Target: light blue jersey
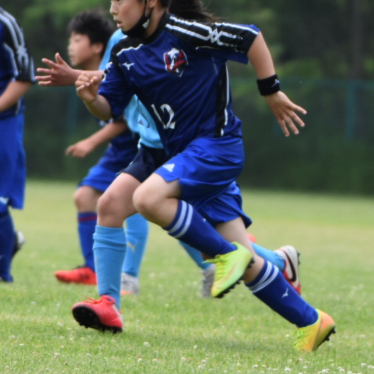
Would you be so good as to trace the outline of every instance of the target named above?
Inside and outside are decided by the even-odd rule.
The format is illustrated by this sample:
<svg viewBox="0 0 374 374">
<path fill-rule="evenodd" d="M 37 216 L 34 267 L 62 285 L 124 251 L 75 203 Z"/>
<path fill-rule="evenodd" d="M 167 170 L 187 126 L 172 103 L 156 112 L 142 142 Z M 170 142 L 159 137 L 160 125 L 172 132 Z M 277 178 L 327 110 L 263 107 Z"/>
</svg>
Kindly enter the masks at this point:
<svg viewBox="0 0 374 374">
<path fill-rule="evenodd" d="M 139 133 L 140 139 L 140 143 L 148 147 L 153 148 L 162 149 L 163 147 L 155 122 L 143 104 L 139 100 L 135 94 L 125 109 L 125 118 L 131 131 Z M 109 63 L 112 49 L 121 39 L 126 38 L 121 29 L 118 29 L 112 36 L 109 41 L 104 55 L 99 70 L 105 70 L 108 63 Z"/>
</svg>

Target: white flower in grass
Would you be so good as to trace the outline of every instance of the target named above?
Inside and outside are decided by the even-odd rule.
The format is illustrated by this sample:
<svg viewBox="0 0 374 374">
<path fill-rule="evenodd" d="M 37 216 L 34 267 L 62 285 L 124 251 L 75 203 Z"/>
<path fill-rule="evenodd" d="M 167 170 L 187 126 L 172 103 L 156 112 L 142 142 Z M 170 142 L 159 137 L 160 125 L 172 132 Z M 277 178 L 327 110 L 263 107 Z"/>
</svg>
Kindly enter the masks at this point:
<svg viewBox="0 0 374 374">
<path fill-rule="evenodd" d="M 307 366 L 302 367 L 305 369 L 306 369 L 309 367 Z"/>
<path fill-rule="evenodd" d="M 293 370 L 291 368 L 287 367 L 286 366 L 285 371 L 288 371 L 286 372 Z"/>
<path fill-rule="evenodd" d="M 237 331 L 234 333 L 239 334 L 240 334 L 240 331 Z"/>
<path fill-rule="evenodd" d="M 192 348 L 197 349 L 199 347 L 196 345 Z"/>
<path fill-rule="evenodd" d="M 151 347 L 150 346 L 149 342 L 144 342 L 143 345 L 147 347 Z"/>
<path fill-rule="evenodd" d="M 252 368 L 256 369 L 260 366 L 256 364 L 252 366 Z"/>
<path fill-rule="evenodd" d="M 187 359 L 184 357 L 182 357 L 181 360 L 183 362 Z"/>
<path fill-rule="evenodd" d="M 208 361 L 205 359 L 201 361 L 203 362 L 201 363 L 206 363 Z"/>
<path fill-rule="evenodd" d="M 138 359 L 138 363 L 141 363 L 143 360 L 144 359 L 140 358 Z"/>
<path fill-rule="evenodd" d="M 53 355 L 55 355 L 55 359 L 59 357 L 60 357 L 60 353 L 57 352 Z"/>
<path fill-rule="evenodd" d="M 241 363 L 239 362 L 235 365 L 237 366 L 241 366 Z"/>
<path fill-rule="evenodd" d="M 157 359 L 155 357 L 152 361 L 152 362 L 157 363 Z"/>
<path fill-rule="evenodd" d="M 24 343 L 21 343 L 20 346 L 24 346 Z"/>
<path fill-rule="evenodd" d="M 200 365 L 199 364 L 198 369 L 201 369 L 205 367 L 205 365 Z"/>
<path fill-rule="evenodd" d="M 324 373 L 328 373 L 329 371 L 329 369 L 324 369 L 320 372 Z"/>
<path fill-rule="evenodd" d="M 63 346 L 59 347 L 63 349 L 65 347 Z"/>
<path fill-rule="evenodd" d="M 367 365 L 366 363 L 361 363 L 362 368 L 363 367 Z"/>
</svg>

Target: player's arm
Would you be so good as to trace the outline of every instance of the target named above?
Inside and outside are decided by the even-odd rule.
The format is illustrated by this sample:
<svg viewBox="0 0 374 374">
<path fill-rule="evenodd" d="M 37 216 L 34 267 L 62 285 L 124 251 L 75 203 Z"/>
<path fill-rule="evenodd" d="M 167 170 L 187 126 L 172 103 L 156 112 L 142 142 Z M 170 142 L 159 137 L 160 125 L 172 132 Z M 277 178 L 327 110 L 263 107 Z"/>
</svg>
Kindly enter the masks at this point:
<svg viewBox="0 0 374 374">
<path fill-rule="evenodd" d="M 14 81 L 9 83 L 7 87 L 0 97 L 0 113 L 10 108 L 16 104 L 31 86 L 33 84 L 30 82 L 18 81 Z"/>
<path fill-rule="evenodd" d="M 252 43 L 247 55 L 256 72 L 258 78 L 257 82 L 261 93 L 265 98 L 269 106 L 277 120 L 285 136 L 289 136 L 289 130 L 296 134 L 300 133 L 295 123 L 302 127 L 306 126 L 300 118 L 295 112 L 306 114 L 306 110 L 290 101 L 286 95 L 280 90 L 279 82 L 278 78 L 275 74 L 275 70 L 272 58 L 269 50 L 263 37 L 262 33 L 259 33 Z"/>
<path fill-rule="evenodd" d="M 44 58 L 43 57 L 42 62 L 50 68 L 38 68 L 37 72 L 44 75 L 35 76 L 37 81 L 39 85 L 44 86 L 73 86 L 80 75 L 85 71 L 77 69 L 73 69 L 65 60 L 63 60 L 59 53 L 55 53 L 55 62 L 51 60 Z M 86 73 L 92 76 L 97 76 L 98 79 L 101 79 L 103 72 L 101 71 L 90 71 Z"/>
<path fill-rule="evenodd" d="M 0 112 L 3 112 L 16 104 L 26 92 L 34 82 L 34 67 L 33 60 L 27 48 L 25 40 L 21 29 L 12 17 L 11 21 L 3 23 L 4 27 L 4 37 L 3 41 L 6 46 L 13 66 L 14 80 L 9 83 L 0 97 Z"/>
<path fill-rule="evenodd" d="M 86 73 L 82 73 L 78 78 L 75 84 L 77 91 L 78 96 L 82 99 L 88 110 L 96 117 L 100 119 L 105 121 L 109 120 L 112 116 L 111 108 L 109 103 L 104 96 L 98 95 L 98 89 L 100 84 L 100 80 L 95 76 L 93 77 Z"/>
<path fill-rule="evenodd" d="M 89 137 L 72 145 L 68 147 L 66 151 L 66 155 L 71 155 L 75 157 L 82 158 L 86 157 L 90 153 L 97 147 L 101 144 L 105 143 L 109 141 L 128 129 L 127 123 L 123 120 L 116 120 L 115 122 L 111 122 L 95 133 Z"/>
</svg>

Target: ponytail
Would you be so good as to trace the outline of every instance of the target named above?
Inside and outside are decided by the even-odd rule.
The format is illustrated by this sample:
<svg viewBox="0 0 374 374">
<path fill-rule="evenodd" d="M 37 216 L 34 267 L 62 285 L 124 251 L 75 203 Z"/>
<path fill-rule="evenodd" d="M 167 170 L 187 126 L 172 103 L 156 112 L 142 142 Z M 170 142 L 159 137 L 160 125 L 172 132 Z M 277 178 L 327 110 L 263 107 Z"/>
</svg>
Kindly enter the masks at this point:
<svg viewBox="0 0 374 374">
<path fill-rule="evenodd" d="M 204 5 L 201 0 L 160 0 L 162 5 L 169 8 L 170 13 L 182 18 L 189 20 L 194 20 L 208 22 L 215 22 L 215 17 L 206 10 Z"/>
</svg>

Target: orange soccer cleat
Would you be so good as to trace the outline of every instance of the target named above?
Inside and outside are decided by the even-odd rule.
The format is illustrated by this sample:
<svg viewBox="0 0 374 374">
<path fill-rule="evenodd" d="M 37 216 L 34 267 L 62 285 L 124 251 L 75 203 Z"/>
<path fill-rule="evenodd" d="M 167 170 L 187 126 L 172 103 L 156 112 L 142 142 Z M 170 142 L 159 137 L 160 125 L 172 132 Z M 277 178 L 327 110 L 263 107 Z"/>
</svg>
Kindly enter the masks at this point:
<svg viewBox="0 0 374 374">
<path fill-rule="evenodd" d="M 327 341 L 332 333 L 335 333 L 335 323 L 331 316 L 317 309 L 318 317 L 317 321 L 312 325 L 307 326 L 302 328 L 299 328 L 297 332 L 297 339 L 294 345 L 294 348 L 299 351 L 311 352 L 317 350 L 320 345 L 324 342 Z"/>
<path fill-rule="evenodd" d="M 72 309 L 72 312 L 75 319 L 81 326 L 85 326 L 87 328 L 92 328 L 103 332 L 106 331 L 110 331 L 114 333 L 122 332 L 123 328 L 123 321 L 122 314 L 117 307 L 115 303 L 115 299 L 104 294 L 98 301 L 87 297 L 87 300 L 75 304 Z"/>
<path fill-rule="evenodd" d="M 71 283 L 91 285 L 97 285 L 96 274 L 93 270 L 88 267 L 82 266 L 72 270 L 62 271 L 55 271 L 55 277 L 60 281 L 66 283 Z"/>
</svg>

